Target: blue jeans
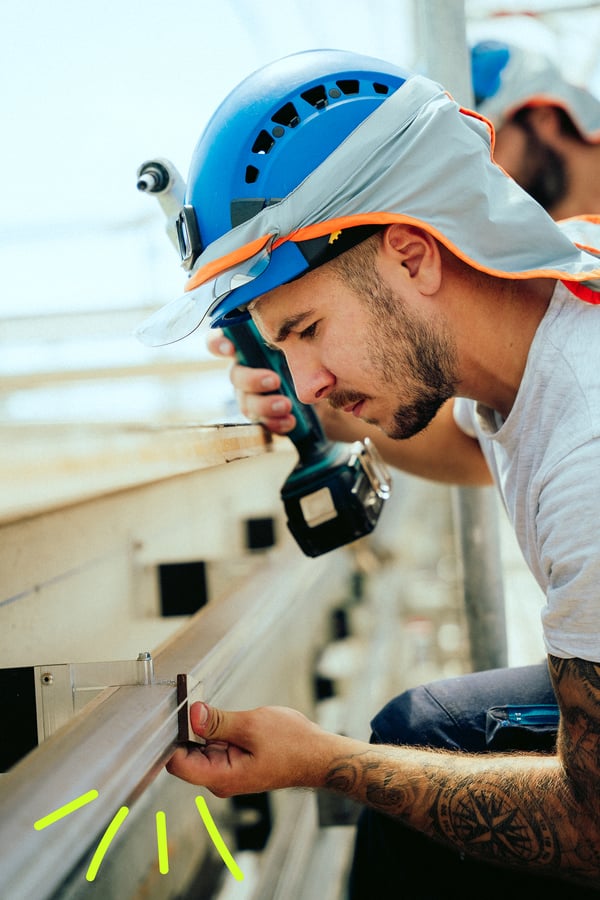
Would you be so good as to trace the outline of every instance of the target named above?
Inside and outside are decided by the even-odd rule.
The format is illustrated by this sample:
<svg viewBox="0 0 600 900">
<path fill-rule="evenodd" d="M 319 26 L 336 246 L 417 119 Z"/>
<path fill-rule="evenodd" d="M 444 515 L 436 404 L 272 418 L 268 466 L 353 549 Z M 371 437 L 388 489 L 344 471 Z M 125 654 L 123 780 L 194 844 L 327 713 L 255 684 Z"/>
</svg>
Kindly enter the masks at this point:
<svg viewBox="0 0 600 900">
<path fill-rule="evenodd" d="M 555 747 L 557 707 L 545 662 L 540 665 L 480 672 L 432 683 L 409 690 L 389 702 L 372 721 L 372 743 L 399 744 L 479 752 L 515 749 L 551 752 Z M 554 880 L 473 860 L 435 842 L 387 816 L 365 808 L 359 818 L 348 900 L 383 900 L 387 898 L 414 900 L 439 900 L 456 895 L 463 900 L 511 900 L 535 896 L 568 898 L 600 897 L 599 892 L 585 890 Z M 542 722 L 531 727 L 509 722 L 506 707 L 544 706 Z"/>
</svg>

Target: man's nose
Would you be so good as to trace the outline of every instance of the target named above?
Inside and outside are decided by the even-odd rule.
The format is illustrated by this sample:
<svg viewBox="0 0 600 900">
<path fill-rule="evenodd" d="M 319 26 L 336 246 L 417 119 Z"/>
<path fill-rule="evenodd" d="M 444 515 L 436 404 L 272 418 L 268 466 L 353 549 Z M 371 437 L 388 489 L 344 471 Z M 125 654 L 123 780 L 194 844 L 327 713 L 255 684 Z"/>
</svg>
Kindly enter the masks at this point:
<svg viewBox="0 0 600 900">
<path fill-rule="evenodd" d="M 296 393 L 301 403 L 312 404 L 327 397 L 334 388 L 336 381 L 335 376 L 327 369 L 316 361 L 312 361 L 303 355 L 292 354 L 291 358 L 286 353 L 288 364 L 293 380 Z"/>
</svg>

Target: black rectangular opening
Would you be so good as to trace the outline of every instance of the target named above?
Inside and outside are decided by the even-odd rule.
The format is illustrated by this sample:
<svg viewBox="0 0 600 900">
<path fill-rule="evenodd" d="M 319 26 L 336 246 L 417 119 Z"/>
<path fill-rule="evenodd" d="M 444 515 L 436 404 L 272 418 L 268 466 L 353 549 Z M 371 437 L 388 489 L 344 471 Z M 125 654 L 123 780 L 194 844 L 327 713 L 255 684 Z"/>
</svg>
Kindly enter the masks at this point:
<svg viewBox="0 0 600 900">
<path fill-rule="evenodd" d="M 207 604 L 208 599 L 206 568 L 204 561 L 192 561 L 159 565 L 160 598 L 161 616 L 174 616 L 191 615 Z"/>
<path fill-rule="evenodd" d="M 272 517 L 265 517 L 261 518 L 252 518 L 246 520 L 246 547 L 250 550 L 260 550 L 272 547 L 275 543 L 275 524 Z"/>
<path fill-rule="evenodd" d="M 0 669 L 0 719 L 3 724 L 0 745 L 0 772 L 5 772 L 38 745 L 34 673 L 33 667 Z"/>
</svg>

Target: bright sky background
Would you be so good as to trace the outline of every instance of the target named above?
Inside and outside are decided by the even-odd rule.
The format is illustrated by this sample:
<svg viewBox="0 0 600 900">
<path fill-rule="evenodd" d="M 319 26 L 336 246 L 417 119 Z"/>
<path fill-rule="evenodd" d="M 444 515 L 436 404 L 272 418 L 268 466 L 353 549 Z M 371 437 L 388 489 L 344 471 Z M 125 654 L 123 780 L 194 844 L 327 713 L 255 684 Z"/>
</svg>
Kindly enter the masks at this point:
<svg viewBox="0 0 600 900">
<path fill-rule="evenodd" d="M 157 256 L 168 260 L 173 288 L 179 292 L 184 280 L 175 255 L 160 229 L 143 228 L 144 240 L 136 237 L 129 224 L 148 217 L 161 223 L 157 203 L 135 191 L 137 165 L 155 154 L 171 158 L 185 178 L 194 145 L 208 117 L 223 98 L 244 76 L 271 59 L 314 46 L 333 46 L 401 60 L 413 44 L 401 14 L 408 3 L 396 0 L 344 0 L 343 5 L 311 1 L 266 3 L 261 0 L 39 0 L 4 0 L 0 13 L 3 140 L 0 144 L 0 169 L 4 174 L 0 212 L 0 316 L 19 310 L 39 311 L 71 307 L 77 294 L 87 307 L 139 302 L 166 282 Z"/>
<path fill-rule="evenodd" d="M 71 0 L 2 0 L 0 7 L 0 114 L 1 118 L 0 171 L 4 175 L 0 199 L 0 375 L 37 371 L 42 386 L 45 371 L 91 367 L 125 359 L 130 363 L 150 359 L 150 352 L 119 326 L 117 337 L 108 342 L 88 317 L 69 317 L 70 336 L 58 325 L 36 318 L 47 313 L 122 309 L 161 305 L 182 292 L 185 277 L 164 230 L 164 219 L 155 200 L 139 193 L 135 186 L 137 166 L 152 156 L 171 158 L 185 179 L 196 141 L 211 114 L 230 90 L 250 72 L 274 59 L 296 51 L 324 47 L 352 50 L 421 70 L 412 0 L 345 0 L 333 4 L 315 0 Z M 600 6 L 587 12 L 574 0 L 503 0 L 503 10 L 561 7 L 541 23 L 531 17 L 482 19 L 482 14 L 500 5 L 498 0 L 466 0 L 469 39 L 496 35 L 549 52 L 568 74 L 600 92 Z M 37 399 L 25 390 L 6 407 L 0 394 L 0 414 L 36 419 L 54 408 L 58 416 L 83 414 L 113 416 L 115 399 L 101 386 L 84 381 L 63 391 L 61 403 L 42 390 Z M 182 342 L 167 351 L 197 356 L 199 345 Z M 129 408 L 139 410 L 141 402 L 136 392 Z M 114 393 L 125 403 L 125 384 Z M 24 330 L 10 318 L 25 317 Z M 162 347 L 151 358 L 164 359 Z"/>
<path fill-rule="evenodd" d="M 208 117 L 221 100 L 246 74 L 268 61 L 297 50 L 330 46 L 380 56 L 410 67 L 415 64 L 416 48 L 411 16 L 412 0 L 345 0 L 341 3 L 324 3 L 320 0 L 170 0 L 4 0 L 0 9 L 0 64 L 2 139 L 0 143 L 0 170 L 4 175 L 0 207 L 0 316 L 74 308 L 99 308 L 155 302 L 181 289 L 182 275 L 174 252 L 164 236 L 157 203 L 135 191 L 135 169 L 151 155 L 170 157 L 185 177 L 193 148 Z M 559 33 L 598 45 L 598 29 L 590 31 L 587 14 L 579 10 L 567 17 L 570 26 Z M 530 20 L 516 30 L 510 19 L 502 23 L 513 39 L 521 33 L 551 47 L 559 41 Z M 583 52 L 570 40 L 568 60 L 571 72 L 585 64 L 590 75 L 590 51 Z M 483 0 L 467 1 L 467 18 L 493 5 Z M 505 9 L 523 5 L 506 0 Z M 146 218 L 151 224 L 132 228 Z"/>
</svg>

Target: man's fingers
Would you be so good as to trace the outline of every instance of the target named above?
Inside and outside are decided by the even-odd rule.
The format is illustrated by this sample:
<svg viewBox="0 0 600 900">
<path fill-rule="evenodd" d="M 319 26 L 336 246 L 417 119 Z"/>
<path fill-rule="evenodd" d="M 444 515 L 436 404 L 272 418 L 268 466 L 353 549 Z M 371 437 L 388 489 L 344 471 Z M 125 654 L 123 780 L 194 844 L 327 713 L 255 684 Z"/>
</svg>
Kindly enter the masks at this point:
<svg viewBox="0 0 600 900">
<path fill-rule="evenodd" d="M 287 396 L 277 393 L 281 385 L 281 379 L 277 373 L 268 369 L 261 369 L 235 364 L 230 369 L 230 379 L 236 391 L 237 400 L 240 410 L 250 422 L 262 424 L 270 431 L 276 434 L 285 435 L 292 431 L 296 425 L 296 418 L 291 414 L 292 402 Z M 214 329 L 207 338 L 207 347 L 216 356 L 234 357 L 235 348 L 232 342 L 228 340 L 220 329 Z"/>
<path fill-rule="evenodd" d="M 292 415 L 286 415 L 282 417 L 274 418 L 267 416 L 260 417 L 259 421 L 270 431 L 277 434 L 285 435 L 292 431 L 296 424 L 296 418 Z"/>
<path fill-rule="evenodd" d="M 291 413 L 291 402 L 288 398 L 277 395 L 252 395 L 242 394 L 238 392 L 237 397 L 240 410 L 250 422 L 263 424 L 269 430 L 279 434 L 286 434 L 296 426 L 296 419 Z"/>
<path fill-rule="evenodd" d="M 232 342 L 228 340 L 220 329 L 214 329 L 216 330 L 211 330 L 207 338 L 207 347 L 211 353 L 217 356 L 231 357 L 235 355 L 235 348 Z"/>
<path fill-rule="evenodd" d="M 249 741 L 245 726 L 247 713 L 241 712 L 225 712 L 198 701 L 190 706 L 190 721 L 194 732 L 207 740 L 204 746 L 188 745 L 178 747 L 166 765 L 167 772 L 190 783 L 205 786 L 218 797 L 230 796 L 234 793 L 246 793 L 243 777 L 243 763 L 252 756 L 244 748 L 244 744 Z"/>
<path fill-rule="evenodd" d="M 262 394 L 269 393 L 278 389 L 281 383 L 279 376 L 273 370 L 257 368 L 237 364 L 232 367 L 230 374 L 230 379 L 234 387 L 239 391 L 245 394 Z"/>
<path fill-rule="evenodd" d="M 205 754 L 202 748 L 191 745 L 181 746 L 176 749 L 172 756 L 166 764 L 166 768 L 169 773 L 191 783 L 200 784 L 204 783 L 209 775 L 211 766 L 210 760 Z"/>
<path fill-rule="evenodd" d="M 192 784 L 204 785 L 216 795 L 220 797 L 231 796 L 231 791 L 227 789 L 228 783 L 231 779 L 231 768 L 230 749 L 227 745 L 217 744 L 211 744 L 204 747 L 190 745 L 179 747 L 167 763 L 166 770 L 172 775 Z"/>
<path fill-rule="evenodd" d="M 286 434 L 296 426 L 296 418 L 291 414 L 292 402 L 289 397 L 276 393 L 266 392 L 262 379 L 261 372 L 266 372 L 265 381 L 272 385 L 271 376 L 278 377 L 266 370 L 257 370 L 235 365 L 232 370 L 231 380 L 236 388 L 236 399 L 241 412 L 252 422 L 256 423 L 260 422 L 271 431 L 281 434 Z"/>
</svg>

